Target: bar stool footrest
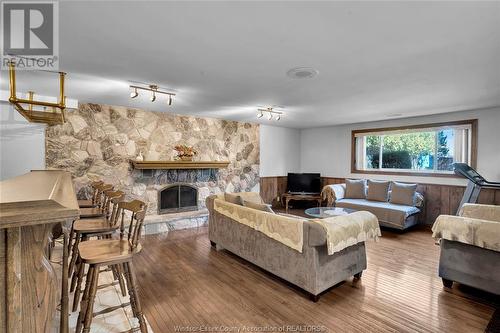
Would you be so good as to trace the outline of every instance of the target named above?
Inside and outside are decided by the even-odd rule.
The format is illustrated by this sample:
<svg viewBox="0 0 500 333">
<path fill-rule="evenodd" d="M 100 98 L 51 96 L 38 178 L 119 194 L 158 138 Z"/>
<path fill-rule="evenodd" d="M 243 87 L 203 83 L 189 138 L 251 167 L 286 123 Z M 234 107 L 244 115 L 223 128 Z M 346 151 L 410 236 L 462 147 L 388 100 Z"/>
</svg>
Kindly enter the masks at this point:
<svg viewBox="0 0 500 333">
<path fill-rule="evenodd" d="M 128 303 L 123 303 L 119 305 L 106 308 L 98 312 L 92 313 L 93 317 L 103 314 L 104 314 L 117 310 L 121 308 L 124 308 L 131 305 L 130 302 L 126 302 Z"/>
</svg>

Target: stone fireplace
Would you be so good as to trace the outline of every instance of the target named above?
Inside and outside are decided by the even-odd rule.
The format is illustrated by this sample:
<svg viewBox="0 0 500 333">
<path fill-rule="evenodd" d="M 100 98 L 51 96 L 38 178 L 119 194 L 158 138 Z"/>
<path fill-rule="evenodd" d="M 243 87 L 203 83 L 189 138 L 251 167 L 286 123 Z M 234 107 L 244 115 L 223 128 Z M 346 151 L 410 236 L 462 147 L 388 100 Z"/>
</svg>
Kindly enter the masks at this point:
<svg viewBox="0 0 500 333">
<path fill-rule="evenodd" d="M 198 210 L 198 189 L 190 184 L 180 183 L 175 184 L 167 185 L 158 191 L 158 214 L 175 213 L 189 211 Z"/>
<path fill-rule="evenodd" d="M 218 119 L 176 115 L 166 112 L 153 112 L 119 106 L 92 104 L 79 104 L 78 109 L 66 109 L 67 122 L 62 125 L 50 126 L 46 129 L 46 167 L 71 171 L 79 198 L 89 198 L 92 192 L 89 185 L 92 181 L 101 180 L 112 185 L 117 189 L 125 192 L 127 200 L 137 199 L 147 203 L 147 213 L 144 229 L 146 233 L 155 233 L 206 225 L 208 218 L 208 212 L 205 206 L 207 196 L 226 192 L 259 191 L 259 125 Z M 176 158 L 175 146 L 182 144 L 192 146 L 197 152 L 196 161 L 229 161 L 227 167 L 216 169 L 167 169 L 139 170 L 132 167 L 130 161 L 135 159 L 141 153 L 146 161 L 172 161 Z"/>
</svg>

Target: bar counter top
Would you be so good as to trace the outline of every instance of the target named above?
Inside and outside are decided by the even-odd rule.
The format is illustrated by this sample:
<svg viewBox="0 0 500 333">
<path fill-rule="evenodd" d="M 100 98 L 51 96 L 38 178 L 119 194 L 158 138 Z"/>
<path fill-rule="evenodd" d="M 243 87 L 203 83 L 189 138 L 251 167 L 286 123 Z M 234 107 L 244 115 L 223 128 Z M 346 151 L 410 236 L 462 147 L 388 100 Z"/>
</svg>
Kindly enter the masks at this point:
<svg viewBox="0 0 500 333">
<path fill-rule="evenodd" d="M 55 170 L 32 171 L 32 172 L 0 182 L 0 229 L 30 225 L 43 224 L 45 223 L 77 218 L 79 213 L 78 203 L 76 197 L 70 173 L 68 172 Z"/>
</svg>

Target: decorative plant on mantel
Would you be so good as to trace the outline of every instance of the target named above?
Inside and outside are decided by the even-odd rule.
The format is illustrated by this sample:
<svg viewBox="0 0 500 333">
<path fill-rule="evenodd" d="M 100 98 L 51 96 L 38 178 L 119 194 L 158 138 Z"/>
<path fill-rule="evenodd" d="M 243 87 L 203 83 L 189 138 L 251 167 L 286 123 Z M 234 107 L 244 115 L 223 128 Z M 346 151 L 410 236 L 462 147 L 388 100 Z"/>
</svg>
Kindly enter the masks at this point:
<svg viewBox="0 0 500 333">
<path fill-rule="evenodd" d="M 192 161 L 194 157 L 197 153 L 192 146 L 182 145 L 178 145 L 174 147 L 174 149 L 177 153 L 177 155 L 176 159 L 184 160 L 185 161 Z"/>
</svg>

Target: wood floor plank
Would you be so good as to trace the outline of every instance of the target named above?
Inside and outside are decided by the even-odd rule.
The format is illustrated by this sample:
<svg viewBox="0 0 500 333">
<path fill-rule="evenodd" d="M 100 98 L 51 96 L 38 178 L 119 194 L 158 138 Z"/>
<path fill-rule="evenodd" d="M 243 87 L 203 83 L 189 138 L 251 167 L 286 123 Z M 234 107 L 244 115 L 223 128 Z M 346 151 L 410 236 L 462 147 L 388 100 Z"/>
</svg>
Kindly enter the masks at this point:
<svg viewBox="0 0 500 333">
<path fill-rule="evenodd" d="M 454 287 L 451 291 L 443 289 L 441 281 L 437 274 L 439 251 L 427 228 L 417 228 L 404 233 L 396 233 L 384 229 L 381 241 L 367 243 L 368 267 L 359 281 L 350 279 L 326 292 L 317 304 L 309 301 L 304 292 L 238 257 L 226 251 L 218 252 L 211 248 L 205 227 L 147 236 L 143 242 L 145 248 L 134 260 L 137 268 L 140 293 L 145 314 L 155 332 L 174 332 L 176 326 L 236 327 L 249 326 L 316 325 L 324 327 L 326 332 L 483 332 L 495 309 L 493 296 L 470 288 Z"/>
</svg>

